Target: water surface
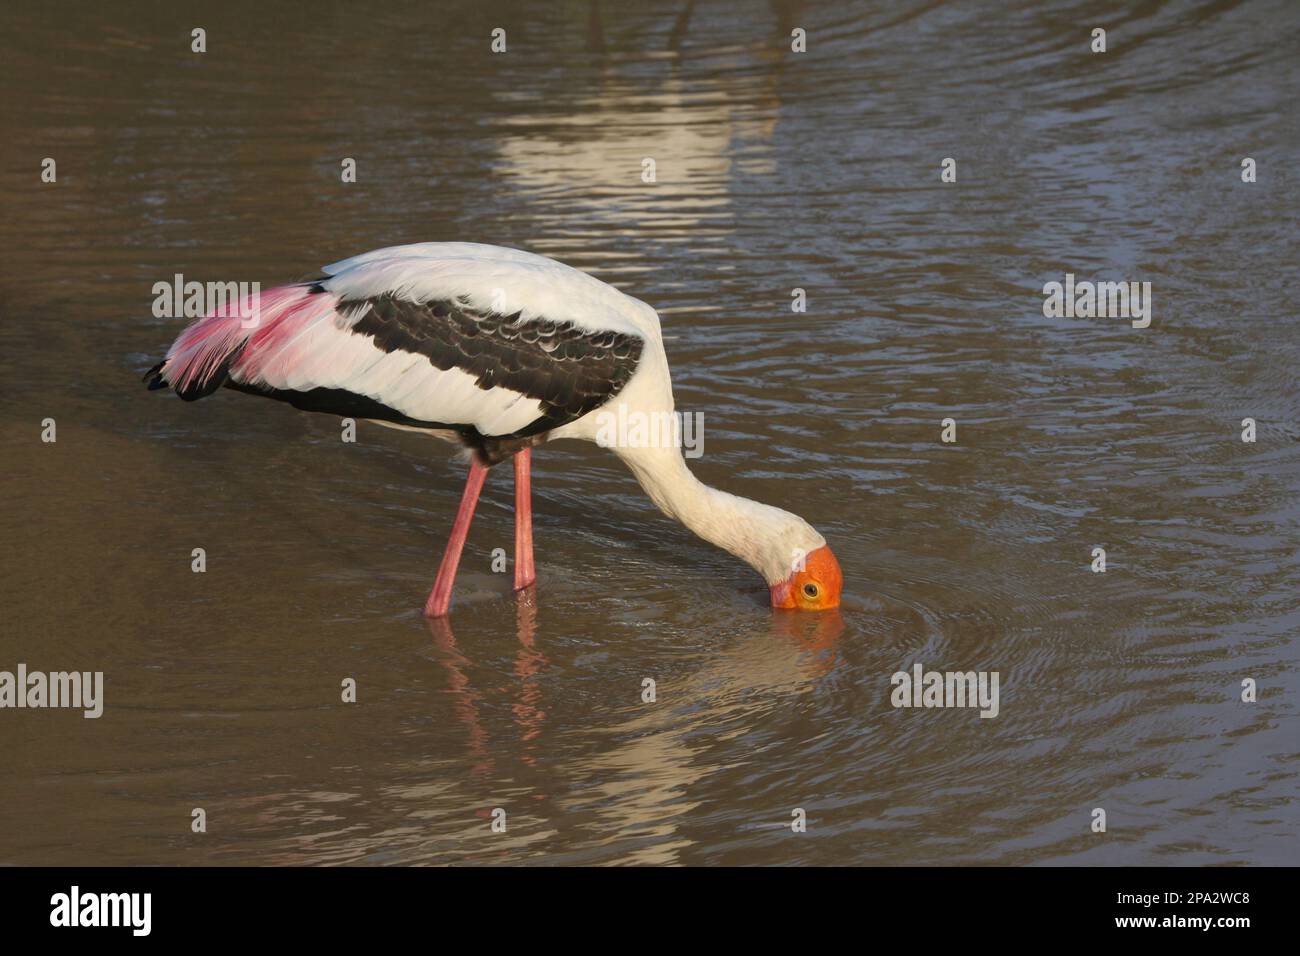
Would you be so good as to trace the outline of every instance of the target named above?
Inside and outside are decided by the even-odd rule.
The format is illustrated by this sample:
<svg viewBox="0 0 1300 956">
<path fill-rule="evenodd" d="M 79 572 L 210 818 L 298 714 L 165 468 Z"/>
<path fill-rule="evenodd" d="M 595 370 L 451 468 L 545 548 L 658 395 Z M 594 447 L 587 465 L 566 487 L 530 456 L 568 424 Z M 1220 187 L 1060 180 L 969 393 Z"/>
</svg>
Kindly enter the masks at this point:
<svg viewBox="0 0 1300 956">
<path fill-rule="evenodd" d="M 366 15 L 354 4 L 225 4 L 194 13 L 163 5 L 46 4 L 1 12 L 0 433 L 5 465 L 0 668 L 104 670 L 108 696 L 101 720 L 66 711 L 0 711 L 0 863 L 1276 864 L 1297 862 L 1300 416 L 1295 268 L 1300 14 L 1287 3 L 913 3 L 883 5 L 714 3 L 602 10 L 594 33 L 588 3 L 403 5 Z M 355 445 L 340 442 L 339 422 L 227 391 L 193 406 L 137 383 L 184 323 L 152 316 L 153 284 L 173 277 L 276 284 L 371 247 L 430 239 L 492 242 L 554 256 L 640 297 L 660 310 L 680 408 L 705 414 L 704 481 L 798 512 L 826 535 L 842 562 L 853 605 L 830 617 L 773 615 L 752 571 L 659 516 L 615 458 L 598 448 L 558 443 L 534 455 L 538 589 L 517 602 L 490 554 L 513 545 L 509 472 L 493 472 L 471 534 L 450 622 L 432 626 L 419 615 L 461 490 L 462 467 L 439 442 L 362 423 Z M 890 675 L 915 664 L 1001 674 L 1000 715 L 890 707 Z M 1041 288 L 1065 275 L 1153 283 L 1154 320 L 1142 331 L 1119 319 L 1044 319 Z M 1088 52 L 1092 27 L 1108 28 L 1109 53 Z M 808 29 L 808 53 L 789 53 L 790 28 Z M 939 182 L 943 158 L 957 158 L 958 183 Z M 207 54 L 189 52 L 193 27 L 207 29 Z M 1093 807 L 1107 809 L 1108 833 L 1090 833 Z M 496 26 L 507 29 L 508 53 L 488 52 Z M 357 159 L 357 183 L 340 183 L 342 158 Z M 1258 161 L 1258 182 L 1241 183 L 1242 157 Z M 192 808 L 207 810 L 208 833 L 190 832 Z M 45 156 L 57 159 L 58 183 L 40 183 Z M 1258 682 L 1258 702 L 1240 702 L 1242 679 Z M 1094 547 L 1107 549 L 1107 573 L 1090 571 Z M 957 443 L 940 442 L 942 419 L 957 421 Z M 807 833 L 790 831 L 792 809 L 807 810 Z M 1240 441 L 1244 417 L 1259 422 L 1255 444 Z M 57 443 L 39 440 L 44 418 L 57 420 Z M 496 807 L 509 814 L 506 834 L 489 831 Z M 793 288 L 807 291 L 808 312 L 790 311 Z M 359 702 L 339 702 L 350 676 Z"/>
</svg>

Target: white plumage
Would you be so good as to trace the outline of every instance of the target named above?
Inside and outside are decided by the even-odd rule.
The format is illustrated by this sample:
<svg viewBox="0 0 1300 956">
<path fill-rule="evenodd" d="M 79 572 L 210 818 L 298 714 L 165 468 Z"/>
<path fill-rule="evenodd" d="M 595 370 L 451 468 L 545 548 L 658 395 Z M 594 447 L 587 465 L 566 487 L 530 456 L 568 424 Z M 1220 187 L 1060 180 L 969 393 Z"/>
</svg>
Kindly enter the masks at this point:
<svg viewBox="0 0 1300 956">
<path fill-rule="evenodd" d="M 581 271 L 540 255 L 498 246 L 473 243 L 430 242 L 382 248 L 327 265 L 321 271 L 331 278 L 321 284 L 350 298 L 363 298 L 388 292 L 422 301 L 461 296 L 476 308 L 512 313 L 521 310 L 524 321 L 542 316 L 567 320 L 585 329 L 625 332 L 658 339 L 660 335 L 659 317 L 652 307 Z"/>
</svg>

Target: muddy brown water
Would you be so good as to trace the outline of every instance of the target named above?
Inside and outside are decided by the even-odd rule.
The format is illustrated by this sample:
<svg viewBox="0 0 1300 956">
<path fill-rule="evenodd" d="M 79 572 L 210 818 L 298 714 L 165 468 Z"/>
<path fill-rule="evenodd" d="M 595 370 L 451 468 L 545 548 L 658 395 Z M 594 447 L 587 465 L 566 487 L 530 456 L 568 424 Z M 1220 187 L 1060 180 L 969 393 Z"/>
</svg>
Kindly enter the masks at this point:
<svg viewBox="0 0 1300 956">
<path fill-rule="evenodd" d="M 105 713 L 0 709 L 0 863 L 1276 864 L 1297 862 L 1300 417 L 1296 293 L 1300 12 L 1289 2 L 696 5 L 684 24 L 668 5 L 601 5 L 603 52 L 588 50 L 588 3 L 407 5 L 367 15 L 354 4 L 227 4 L 192 13 L 161 5 L 45 4 L 1 12 L 0 433 L 4 455 L 1 669 L 104 671 Z M 505 469 L 490 475 L 447 626 L 419 616 L 463 482 L 462 467 L 439 442 L 362 423 L 355 444 L 341 443 L 339 422 L 227 391 L 192 406 L 137 383 L 185 322 L 152 316 L 153 284 L 173 277 L 275 284 L 372 247 L 422 240 L 475 240 L 529 249 L 589 271 L 660 309 L 680 408 L 704 413 L 706 454 L 693 465 L 708 483 L 798 512 L 823 532 L 841 559 L 851 600 L 838 616 L 774 616 L 752 571 L 659 516 L 615 458 L 597 447 L 555 444 L 534 455 L 539 587 L 521 603 L 490 565 L 493 548 L 511 548 L 511 482 Z M 927 669 L 999 672 L 1000 711 L 892 708 L 890 676 L 920 661 Z M 1065 276 L 1152 283 L 1152 321 L 1044 317 L 1042 287 Z M 807 28 L 809 52 L 789 53 L 789 29 Z M 1108 52 L 1088 51 L 1092 27 L 1108 29 Z M 190 52 L 192 28 L 207 29 L 207 53 Z M 342 158 L 357 159 L 357 182 L 340 183 Z M 496 26 L 507 29 L 507 53 L 488 52 Z M 957 183 L 939 181 L 944 157 L 957 159 Z M 343 679 L 357 681 L 358 703 L 340 702 Z M 57 183 L 40 182 L 43 158 L 56 159 Z M 791 289 L 807 291 L 807 313 L 791 312 Z M 1257 160 L 1257 182 L 1241 182 L 1242 158 Z M 207 811 L 207 833 L 191 833 L 192 809 Z M 492 809 L 507 811 L 507 832 L 491 833 Z"/>
</svg>

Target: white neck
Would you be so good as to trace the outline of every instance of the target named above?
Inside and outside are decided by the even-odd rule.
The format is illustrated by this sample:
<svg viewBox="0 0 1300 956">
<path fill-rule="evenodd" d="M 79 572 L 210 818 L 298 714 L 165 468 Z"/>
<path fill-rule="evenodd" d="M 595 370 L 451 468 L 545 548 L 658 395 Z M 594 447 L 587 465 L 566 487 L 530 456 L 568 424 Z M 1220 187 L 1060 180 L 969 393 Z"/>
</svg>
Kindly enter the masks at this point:
<svg viewBox="0 0 1300 956">
<path fill-rule="evenodd" d="M 678 447 L 615 448 L 649 496 L 665 514 L 677 520 L 701 538 L 729 552 L 755 568 L 770 586 L 788 579 L 796 559 L 824 545 L 825 539 L 802 519 L 786 511 L 718 490 L 702 483 L 689 471 Z"/>
</svg>

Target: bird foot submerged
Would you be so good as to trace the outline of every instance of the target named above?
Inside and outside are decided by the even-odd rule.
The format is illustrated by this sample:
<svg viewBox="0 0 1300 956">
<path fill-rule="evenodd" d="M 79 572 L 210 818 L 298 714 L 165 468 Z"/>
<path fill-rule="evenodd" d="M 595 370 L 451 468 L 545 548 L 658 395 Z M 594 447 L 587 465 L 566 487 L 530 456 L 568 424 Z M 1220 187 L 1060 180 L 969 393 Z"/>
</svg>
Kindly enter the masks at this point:
<svg viewBox="0 0 1300 956">
<path fill-rule="evenodd" d="M 531 450 L 526 448 L 514 455 L 515 491 L 515 524 L 516 558 L 514 568 L 514 591 L 522 591 L 532 586 L 536 580 L 533 546 L 531 502 Z"/>
<path fill-rule="evenodd" d="M 470 468 L 458 510 L 439 571 L 425 606 L 424 615 L 430 618 L 440 618 L 448 613 L 455 576 L 477 502 L 489 469 L 475 457 L 470 460 Z"/>
<path fill-rule="evenodd" d="M 453 585 L 474 512 L 490 466 L 484 464 L 476 455 L 471 457 L 469 472 L 458 510 L 439 571 L 425 606 L 423 615 L 432 619 L 445 617 L 449 611 Z M 514 455 L 514 467 L 516 483 L 515 506 L 515 553 L 514 590 L 521 593 L 532 587 L 536 580 L 532 538 L 531 493 L 531 449 L 526 448 Z"/>
</svg>

